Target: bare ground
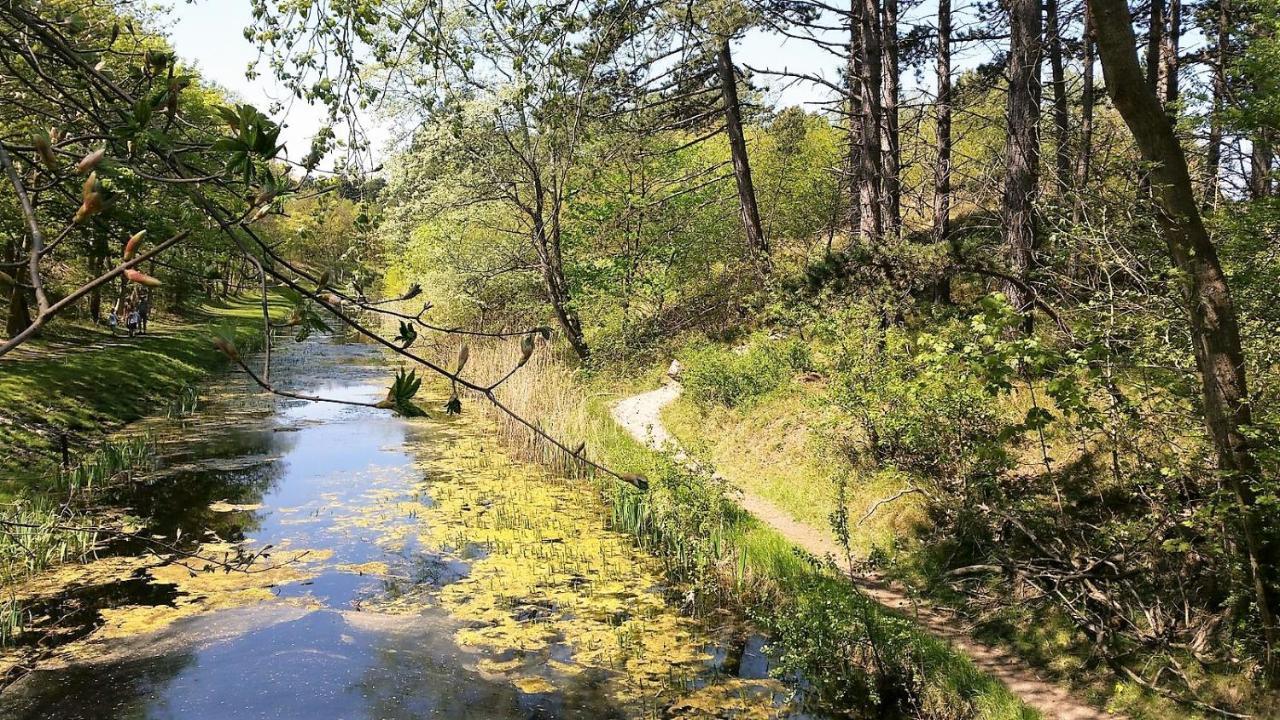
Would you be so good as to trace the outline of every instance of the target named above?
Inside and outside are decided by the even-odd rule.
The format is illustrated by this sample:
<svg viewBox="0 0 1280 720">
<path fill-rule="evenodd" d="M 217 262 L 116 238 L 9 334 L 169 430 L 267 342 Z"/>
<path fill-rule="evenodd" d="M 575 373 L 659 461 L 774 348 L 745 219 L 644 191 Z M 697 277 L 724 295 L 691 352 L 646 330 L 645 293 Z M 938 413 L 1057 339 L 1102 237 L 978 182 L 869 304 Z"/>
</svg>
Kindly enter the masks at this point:
<svg viewBox="0 0 1280 720">
<path fill-rule="evenodd" d="M 1001 648 L 978 641 L 972 636 L 971 628 L 963 619 L 947 609 L 921 602 L 879 577 L 851 572 L 855 582 L 866 595 L 882 605 L 909 616 L 935 636 L 946 641 L 969 657 L 977 667 L 1000 680 L 1025 703 L 1046 717 L 1067 720 L 1114 720 L 1120 716 L 1097 708 L 1072 694 L 1068 689 L 1042 678 L 1020 658 Z M 663 424 L 660 415 L 662 408 L 679 397 L 682 389 L 678 382 L 671 381 L 654 390 L 626 398 L 616 403 L 612 409 L 612 417 L 636 439 L 652 448 L 672 453 L 678 461 L 693 462 Z M 738 502 L 756 518 L 770 526 L 797 546 L 819 557 L 843 558 L 845 554 L 830 532 L 799 522 L 767 500 L 746 491 L 731 477 L 725 477 L 729 484 L 739 490 Z"/>
</svg>

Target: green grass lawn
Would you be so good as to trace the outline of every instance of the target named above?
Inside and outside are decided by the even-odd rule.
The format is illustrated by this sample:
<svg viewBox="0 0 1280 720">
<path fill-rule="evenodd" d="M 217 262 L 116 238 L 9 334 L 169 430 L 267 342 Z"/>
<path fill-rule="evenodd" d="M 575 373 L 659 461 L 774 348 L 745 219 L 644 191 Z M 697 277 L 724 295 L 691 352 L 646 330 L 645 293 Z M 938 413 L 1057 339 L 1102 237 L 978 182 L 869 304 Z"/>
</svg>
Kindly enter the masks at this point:
<svg viewBox="0 0 1280 720">
<path fill-rule="evenodd" d="M 0 361 L 0 501 L 26 490 L 38 490 L 55 472 L 60 459 L 61 435 L 66 434 L 73 455 L 90 449 L 100 437 L 138 418 L 165 412 L 181 389 L 226 366 L 226 360 L 211 345 L 212 330 L 223 324 L 232 325 L 242 345 L 252 348 L 261 338 L 260 304 L 252 297 L 207 303 L 183 318 L 154 319 L 148 335 L 131 338 L 111 335 L 106 329 L 68 325 L 63 333 L 55 322 L 40 339 Z"/>
</svg>

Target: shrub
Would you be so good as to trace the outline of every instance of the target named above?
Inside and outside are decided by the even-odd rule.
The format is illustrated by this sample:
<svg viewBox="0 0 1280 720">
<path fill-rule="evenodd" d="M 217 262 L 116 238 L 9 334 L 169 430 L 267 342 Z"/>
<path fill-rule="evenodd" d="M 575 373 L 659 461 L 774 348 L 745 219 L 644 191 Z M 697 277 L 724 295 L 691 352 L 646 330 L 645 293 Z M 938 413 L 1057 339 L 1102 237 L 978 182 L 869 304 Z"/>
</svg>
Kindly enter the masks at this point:
<svg viewBox="0 0 1280 720">
<path fill-rule="evenodd" d="M 742 351 L 712 344 L 696 348 L 684 358 L 684 386 L 694 400 L 703 405 L 717 404 L 729 407 L 748 405 L 763 396 L 787 384 L 796 372 L 810 369 L 813 364 L 812 352 L 805 343 L 795 339 L 773 340 L 763 336 L 755 336 Z"/>
</svg>

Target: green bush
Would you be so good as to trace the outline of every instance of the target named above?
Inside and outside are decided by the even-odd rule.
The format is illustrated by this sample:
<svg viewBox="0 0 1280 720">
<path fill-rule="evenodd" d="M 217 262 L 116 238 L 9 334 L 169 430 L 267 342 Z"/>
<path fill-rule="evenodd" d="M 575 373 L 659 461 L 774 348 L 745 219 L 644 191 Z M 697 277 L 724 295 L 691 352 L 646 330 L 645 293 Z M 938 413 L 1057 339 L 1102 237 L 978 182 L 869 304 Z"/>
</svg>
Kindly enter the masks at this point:
<svg viewBox="0 0 1280 720">
<path fill-rule="evenodd" d="M 685 388 L 696 402 L 706 405 L 715 404 L 731 407 L 747 405 L 768 393 L 787 384 L 796 372 L 810 369 L 813 364 L 812 352 L 805 343 L 795 339 L 773 340 L 763 336 L 755 336 L 743 351 L 715 345 L 703 345 L 692 350 L 684 359 L 683 381 Z"/>
</svg>

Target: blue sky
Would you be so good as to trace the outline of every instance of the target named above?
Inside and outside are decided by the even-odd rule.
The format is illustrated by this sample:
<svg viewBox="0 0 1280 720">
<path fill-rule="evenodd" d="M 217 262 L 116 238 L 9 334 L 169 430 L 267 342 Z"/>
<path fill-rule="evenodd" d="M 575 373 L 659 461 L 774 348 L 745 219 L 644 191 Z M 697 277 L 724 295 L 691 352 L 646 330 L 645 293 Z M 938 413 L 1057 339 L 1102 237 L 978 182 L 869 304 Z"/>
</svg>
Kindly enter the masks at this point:
<svg viewBox="0 0 1280 720">
<path fill-rule="evenodd" d="M 312 136 L 323 123 L 323 112 L 300 101 L 290 102 L 291 98 L 266 71 L 253 81 L 245 79 L 245 68 L 256 59 L 256 51 L 243 35 L 243 29 L 251 21 L 249 0 L 179 0 L 170 13 L 168 26 L 170 37 L 178 53 L 183 59 L 199 68 L 204 77 L 229 90 L 240 99 L 267 110 L 275 100 L 285 102 L 285 114 L 278 118 L 285 126 L 283 137 L 293 157 L 305 155 Z M 837 59 L 812 44 L 757 31 L 744 38 L 734 50 L 739 63 L 758 68 L 783 69 L 803 73 L 822 73 L 833 78 L 840 70 Z M 768 88 L 767 99 L 776 106 L 801 105 L 814 109 L 829 96 L 826 90 L 811 84 L 791 83 L 779 78 L 757 76 L 756 85 Z M 933 86 L 932 70 L 927 67 L 918 85 L 912 73 L 903 74 L 904 94 L 909 96 L 916 90 L 931 91 Z M 959 54 L 954 63 L 956 70 L 961 70 L 990 56 L 986 48 L 972 47 Z M 910 14 L 900 19 L 904 25 L 914 18 L 930 18 L 936 6 L 931 0 L 926 0 Z M 388 133 L 374 129 L 371 134 L 375 145 L 385 144 Z M 956 26 L 961 26 L 964 16 L 957 10 Z"/>
</svg>

